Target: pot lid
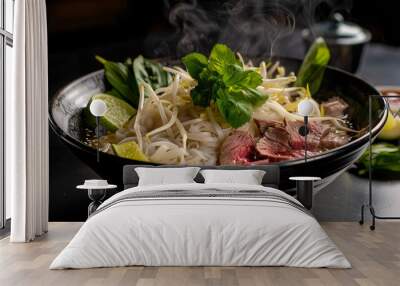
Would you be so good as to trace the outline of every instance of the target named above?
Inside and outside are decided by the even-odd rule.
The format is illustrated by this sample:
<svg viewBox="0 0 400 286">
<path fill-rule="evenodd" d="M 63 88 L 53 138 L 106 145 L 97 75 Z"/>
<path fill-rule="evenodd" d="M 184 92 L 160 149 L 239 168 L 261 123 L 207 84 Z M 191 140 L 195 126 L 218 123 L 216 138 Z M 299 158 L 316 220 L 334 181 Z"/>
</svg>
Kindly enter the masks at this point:
<svg viewBox="0 0 400 286">
<path fill-rule="evenodd" d="M 368 42 L 370 40 L 371 36 L 370 32 L 354 23 L 348 22 L 344 20 L 343 16 L 339 13 L 335 13 L 331 20 L 320 22 L 312 26 L 311 30 L 306 28 L 303 32 L 303 37 L 309 39 L 313 39 L 320 36 L 324 38 L 327 43 L 333 44 L 354 45 Z"/>
</svg>

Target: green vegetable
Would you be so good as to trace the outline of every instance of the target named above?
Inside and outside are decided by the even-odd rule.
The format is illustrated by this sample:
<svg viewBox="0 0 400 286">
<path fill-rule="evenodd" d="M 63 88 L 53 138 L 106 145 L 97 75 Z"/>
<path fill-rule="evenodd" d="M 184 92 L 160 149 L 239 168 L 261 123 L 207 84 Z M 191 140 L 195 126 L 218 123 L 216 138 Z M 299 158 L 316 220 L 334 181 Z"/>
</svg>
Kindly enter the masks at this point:
<svg viewBox="0 0 400 286">
<path fill-rule="evenodd" d="M 139 93 L 138 86 L 143 82 L 148 83 L 154 90 L 163 87 L 168 86 L 172 80 L 171 76 L 168 72 L 164 71 L 161 65 L 144 58 L 144 57 L 140 55 L 133 60 L 129 57 L 124 63 L 120 62 L 114 62 L 106 60 L 100 56 L 96 56 L 97 60 L 104 65 L 105 76 L 112 89 L 106 93 L 108 93 L 127 102 L 137 109 L 139 98 Z"/>
<path fill-rule="evenodd" d="M 97 94 L 92 97 L 92 100 L 99 99 L 103 101 L 107 105 L 107 110 L 105 114 L 100 119 L 100 123 L 109 131 L 113 132 L 123 127 L 136 112 L 134 108 L 124 101 L 111 95 L 107 94 Z M 86 112 L 87 120 L 86 120 L 89 124 L 94 122 L 93 117 L 90 112 Z M 89 103 L 88 109 L 90 105 Z"/>
<path fill-rule="evenodd" d="M 208 63 L 208 61 L 207 57 L 202 54 L 198 53 L 192 53 L 182 58 L 182 62 L 184 63 L 190 75 L 195 78 L 199 78 L 199 76 L 203 69 L 207 67 Z"/>
<path fill-rule="evenodd" d="M 133 72 L 128 63 L 123 63 L 108 61 L 103 58 L 99 56 L 95 56 L 97 60 L 104 65 L 105 77 L 111 86 L 112 88 L 112 95 L 113 95 L 124 100 L 133 106 L 137 108 L 139 97 L 138 86 L 134 76 Z"/>
<path fill-rule="evenodd" d="M 124 100 L 124 99 L 118 91 L 114 88 L 112 88 L 112 89 L 106 92 L 108 94 L 118 98 Z"/>
<path fill-rule="evenodd" d="M 162 66 L 158 63 L 149 60 L 144 58 L 143 56 L 139 55 L 133 62 L 133 70 L 136 80 L 139 86 L 143 82 L 147 83 L 155 90 L 161 87 L 168 86 L 172 80 L 171 75 L 167 72 L 163 70 Z"/>
<path fill-rule="evenodd" d="M 208 66 L 211 71 L 215 71 L 219 74 L 223 74 L 225 72 L 229 65 L 241 65 L 240 61 L 237 59 L 234 53 L 228 46 L 221 44 L 216 44 L 213 48 L 210 54 L 209 59 L 209 64 Z"/>
<path fill-rule="evenodd" d="M 226 94 L 224 89 L 220 89 L 218 92 L 218 97 L 216 101 L 217 106 L 219 111 L 223 116 L 226 122 L 228 122 L 232 127 L 237 128 L 247 122 L 251 119 L 252 108 L 251 104 L 233 97 L 228 94 Z"/>
<path fill-rule="evenodd" d="M 325 42 L 322 38 L 317 38 L 313 44 L 308 51 L 304 59 L 297 76 L 296 86 L 300 86 L 305 87 L 308 83 L 310 90 L 311 94 L 317 93 L 320 87 L 326 67 L 330 59 L 330 52 Z"/>
<path fill-rule="evenodd" d="M 137 111 L 132 107 L 137 108 L 139 99 L 139 91 L 138 87 L 140 83 L 145 82 L 151 85 L 152 88 L 155 89 L 169 85 L 171 81 L 171 76 L 168 72 L 164 71 L 161 65 L 153 62 L 144 58 L 141 55 L 133 60 L 129 57 L 124 63 L 109 61 L 97 55 L 96 58 L 104 67 L 105 77 L 111 88 L 106 94 L 93 95 L 92 99 L 102 99 L 106 104 L 108 109 L 105 115 L 101 118 L 100 122 L 110 131 L 115 131 L 123 126 Z M 84 110 L 86 121 L 89 125 L 93 124 L 94 119 L 88 110 Z"/>
<path fill-rule="evenodd" d="M 378 144 L 372 144 L 372 170 L 385 172 L 389 171 L 394 172 L 400 172 L 400 148 L 392 144 L 384 143 Z M 362 156 L 359 161 L 360 168 L 358 172 L 361 176 L 367 173 L 370 162 L 369 153 L 370 155 L 369 148 Z"/>
<path fill-rule="evenodd" d="M 222 44 L 216 44 L 211 51 L 209 58 L 199 53 L 191 53 L 182 58 L 182 61 L 185 65 L 190 75 L 197 80 L 198 84 L 191 92 L 192 100 L 195 105 L 206 107 L 215 104 L 226 122 L 230 124 L 232 127 L 237 128 L 248 122 L 251 118 L 252 113 L 255 108 L 261 105 L 267 100 L 267 96 L 263 95 L 255 88 L 262 83 L 262 78 L 256 71 L 245 71 L 233 52 L 230 48 Z"/>
</svg>

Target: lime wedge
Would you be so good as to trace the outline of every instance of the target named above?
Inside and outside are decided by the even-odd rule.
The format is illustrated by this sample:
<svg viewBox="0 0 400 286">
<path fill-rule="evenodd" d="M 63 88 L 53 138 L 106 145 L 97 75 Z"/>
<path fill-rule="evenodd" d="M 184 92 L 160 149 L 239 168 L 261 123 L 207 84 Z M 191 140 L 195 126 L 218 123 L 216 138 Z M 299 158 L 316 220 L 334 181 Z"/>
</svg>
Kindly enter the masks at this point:
<svg viewBox="0 0 400 286">
<path fill-rule="evenodd" d="M 126 158 L 129 159 L 148 162 L 149 161 L 145 154 L 141 151 L 138 145 L 133 141 L 123 143 L 119 144 L 113 144 L 112 146 L 115 153 L 120 157 Z"/>
<path fill-rule="evenodd" d="M 387 120 L 382 130 L 378 136 L 380 139 L 387 140 L 392 140 L 399 139 L 400 137 L 400 119 L 394 118 L 394 117 L 391 112 L 389 112 Z"/>
<path fill-rule="evenodd" d="M 100 123 L 108 130 L 113 132 L 120 128 L 122 128 L 127 121 L 135 114 L 136 114 L 136 110 L 134 108 L 124 101 L 111 95 L 105 94 L 97 94 L 92 97 L 92 100 L 98 99 L 103 101 L 107 105 L 107 110 L 105 114 L 100 119 Z"/>
</svg>

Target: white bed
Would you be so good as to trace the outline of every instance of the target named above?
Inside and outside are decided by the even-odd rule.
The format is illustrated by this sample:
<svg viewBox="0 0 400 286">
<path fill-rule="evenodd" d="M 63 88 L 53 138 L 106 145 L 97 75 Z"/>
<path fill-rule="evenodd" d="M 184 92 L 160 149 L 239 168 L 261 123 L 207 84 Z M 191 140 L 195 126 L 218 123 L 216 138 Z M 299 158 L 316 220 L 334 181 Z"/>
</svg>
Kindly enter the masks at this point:
<svg viewBox="0 0 400 286">
<path fill-rule="evenodd" d="M 90 217 L 68 245 L 51 264 L 50 269 L 108 267 L 135 265 L 156 266 L 279 266 L 349 268 L 350 264 L 341 252 L 330 239 L 315 219 L 292 197 L 274 188 L 262 186 L 230 184 L 204 184 L 193 183 L 175 185 L 141 186 L 130 188 L 113 196 L 102 204 L 96 214 Z"/>
</svg>

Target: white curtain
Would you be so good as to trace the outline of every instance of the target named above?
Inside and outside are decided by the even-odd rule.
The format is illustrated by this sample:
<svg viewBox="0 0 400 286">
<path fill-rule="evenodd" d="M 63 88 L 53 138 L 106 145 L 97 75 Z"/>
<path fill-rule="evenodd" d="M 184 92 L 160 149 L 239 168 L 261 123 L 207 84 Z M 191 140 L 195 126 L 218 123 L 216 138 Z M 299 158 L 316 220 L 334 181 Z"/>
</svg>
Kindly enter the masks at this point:
<svg viewBox="0 0 400 286">
<path fill-rule="evenodd" d="M 28 242 L 47 231 L 48 227 L 48 90 L 47 45 L 47 29 L 45 0 L 15 0 L 14 49 L 13 95 L 6 97 L 6 187 L 11 189 L 11 233 L 10 242 Z"/>
</svg>

